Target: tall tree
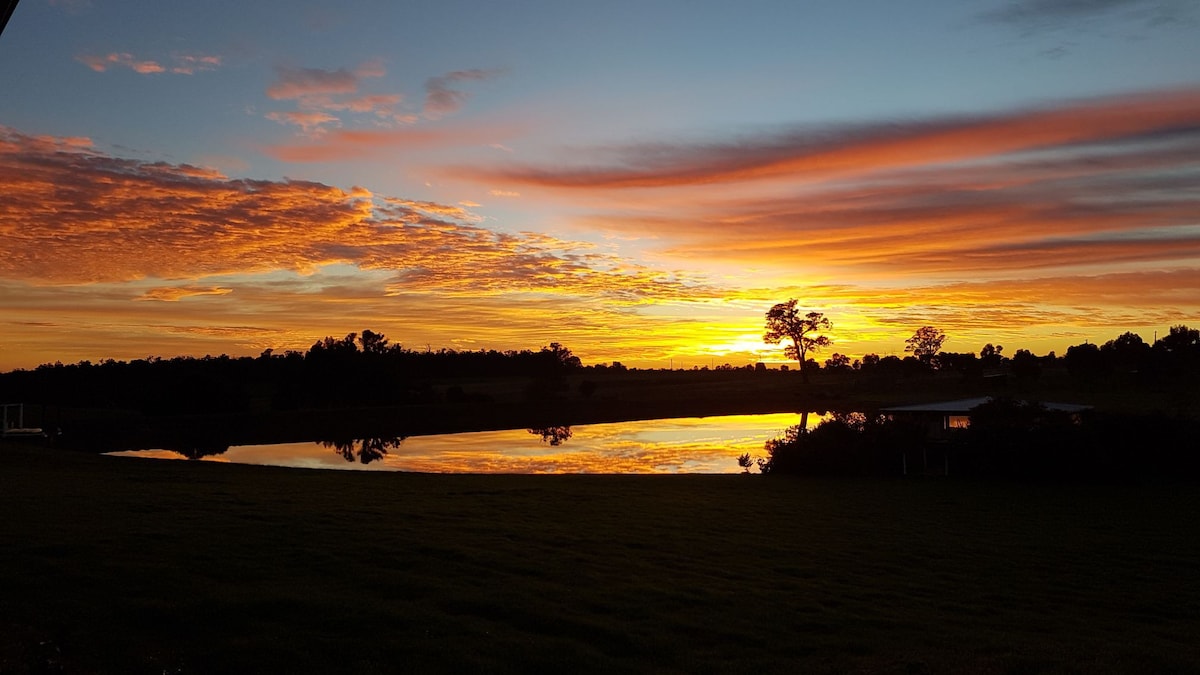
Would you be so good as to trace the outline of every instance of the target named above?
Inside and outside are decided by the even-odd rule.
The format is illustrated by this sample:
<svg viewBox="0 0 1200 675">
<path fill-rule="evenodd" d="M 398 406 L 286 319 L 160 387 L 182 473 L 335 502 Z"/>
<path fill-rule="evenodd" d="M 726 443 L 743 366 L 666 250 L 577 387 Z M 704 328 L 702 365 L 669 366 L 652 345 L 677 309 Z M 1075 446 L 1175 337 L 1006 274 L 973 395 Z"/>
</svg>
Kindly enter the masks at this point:
<svg viewBox="0 0 1200 675">
<path fill-rule="evenodd" d="M 927 365 L 931 364 L 933 358 L 940 350 L 947 336 L 941 331 L 931 326 L 924 326 L 916 330 L 913 336 L 906 340 L 905 352 L 911 352 L 923 363 Z"/>
<path fill-rule="evenodd" d="M 381 333 L 376 333 L 368 329 L 363 331 L 359 339 L 361 346 L 361 351 L 365 354 L 379 355 L 387 353 L 390 349 L 389 340 Z"/>
<path fill-rule="evenodd" d="M 832 330 L 832 322 L 821 313 L 813 311 L 802 316 L 796 308 L 797 300 L 791 299 L 786 302 L 774 305 L 766 314 L 766 332 L 763 337 L 764 342 L 770 344 L 778 344 L 786 338 L 791 340 L 793 344 L 785 346 L 785 355 L 798 361 L 803 381 L 808 382 L 806 363 L 808 353 L 817 351 L 832 344 L 832 340 L 827 336 L 817 334 L 821 331 Z"/>
<path fill-rule="evenodd" d="M 1172 352 L 1183 352 L 1200 348 L 1200 330 L 1189 328 L 1185 325 L 1176 325 L 1170 327 L 1168 335 L 1158 339 L 1154 346 Z"/>
</svg>

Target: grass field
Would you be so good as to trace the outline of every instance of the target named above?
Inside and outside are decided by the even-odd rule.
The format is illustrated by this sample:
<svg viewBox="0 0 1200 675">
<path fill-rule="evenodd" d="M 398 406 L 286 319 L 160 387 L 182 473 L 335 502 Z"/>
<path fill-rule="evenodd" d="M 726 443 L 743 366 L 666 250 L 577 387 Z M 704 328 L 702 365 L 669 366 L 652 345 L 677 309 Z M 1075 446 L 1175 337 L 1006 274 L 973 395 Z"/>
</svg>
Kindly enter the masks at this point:
<svg viewBox="0 0 1200 675">
<path fill-rule="evenodd" d="M 1174 486 L 1052 486 L 973 483 L 950 480 L 799 480 L 758 476 L 491 476 L 334 472 L 119 458 L 0 444 L 0 672 L 238 672 L 881 672 L 886 673 L 1199 672 L 1200 664 L 1200 488 Z"/>
</svg>

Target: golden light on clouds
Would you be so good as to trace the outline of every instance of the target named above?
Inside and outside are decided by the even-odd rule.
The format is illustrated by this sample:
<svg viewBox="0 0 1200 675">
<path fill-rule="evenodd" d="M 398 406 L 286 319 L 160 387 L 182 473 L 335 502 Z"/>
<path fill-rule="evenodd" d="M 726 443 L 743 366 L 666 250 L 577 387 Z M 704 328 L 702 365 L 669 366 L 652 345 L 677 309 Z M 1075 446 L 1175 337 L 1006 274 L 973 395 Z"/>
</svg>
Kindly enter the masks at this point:
<svg viewBox="0 0 1200 675">
<path fill-rule="evenodd" d="M 935 325 L 950 334 L 950 350 L 975 351 L 987 341 L 1044 351 L 1124 332 L 1200 322 L 1200 197 L 1195 188 L 1200 162 L 1200 94 L 1189 90 L 1085 101 L 979 117 L 782 132 L 746 141 L 596 149 L 594 165 L 576 151 L 572 167 L 503 165 L 448 172 L 471 193 L 516 198 L 523 204 L 571 204 L 555 233 L 493 229 L 477 201 L 413 199 L 309 181 L 233 179 L 211 168 L 119 158 L 80 138 L 38 137 L 0 128 L 0 233 L 7 245 L 0 267 L 6 325 L 0 369 L 51 360 L 189 353 L 255 353 L 265 347 L 304 349 L 319 337 L 372 328 L 403 344 L 461 348 L 527 348 L 562 341 L 588 362 L 619 360 L 631 365 L 707 365 L 783 358 L 761 342 L 763 312 L 789 296 L 834 319 L 833 353 L 896 353 L 916 326 Z M 425 128 L 336 129 L 267 150 L 280 159 L 343 159 L 426 143 L 486 144 L 494 129 Z M 279 72 L 279 99 L 351 106 L 370 71 Z"/>
</svg>

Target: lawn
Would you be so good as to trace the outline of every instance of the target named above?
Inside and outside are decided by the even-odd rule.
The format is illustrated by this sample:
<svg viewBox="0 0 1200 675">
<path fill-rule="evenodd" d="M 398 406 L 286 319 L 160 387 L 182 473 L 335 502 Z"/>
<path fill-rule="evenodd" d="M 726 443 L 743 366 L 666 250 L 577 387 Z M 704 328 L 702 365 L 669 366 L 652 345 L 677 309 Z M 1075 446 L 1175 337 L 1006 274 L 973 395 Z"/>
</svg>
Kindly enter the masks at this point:
<svg viewBox="0 0 1200 675">
<path fill-rule="evenodd" d="M 0 443 L 0 672 L 265 672 L 890 672 L 1200 672 L 1200 488 L 1185 486 L 1064 486 L 975 483 L 950 479 L 810 480 L 763 476 L 479 476 L 320 471 L 107 457 Z"/>
</svg>

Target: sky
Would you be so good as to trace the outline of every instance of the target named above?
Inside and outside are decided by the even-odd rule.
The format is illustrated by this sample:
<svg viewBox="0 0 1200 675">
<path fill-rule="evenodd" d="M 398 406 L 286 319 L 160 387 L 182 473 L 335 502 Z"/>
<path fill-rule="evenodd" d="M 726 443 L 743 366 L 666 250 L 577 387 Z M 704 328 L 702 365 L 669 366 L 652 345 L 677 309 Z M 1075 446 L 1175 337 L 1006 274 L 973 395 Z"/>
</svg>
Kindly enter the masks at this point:
<svg viewBox="0 0 1200 675">
<path fill-rule="evenodd" d="M 560 341 L 588 363 L 686 367 L 785 361 L 780 347 L 762 343 L 766 309 L 788 299 L 831 318 L 833 346 L 815 357 L 903 354 L 904 340 L 925 324 L 945 331 L 947 351 L 976 352 L 987 342 L 1044 353 L 1133 331 L 1148 341 L 1174 324 L 1200 325 L 1200 6 L 1189 0 L 674 1 L 397 2 L 21 0 L 0 41 L 0 371 L 48 363 L 305 349 L 321 337 L 371 329 L 410 349 L 528 349 Z"/>
</svg>

